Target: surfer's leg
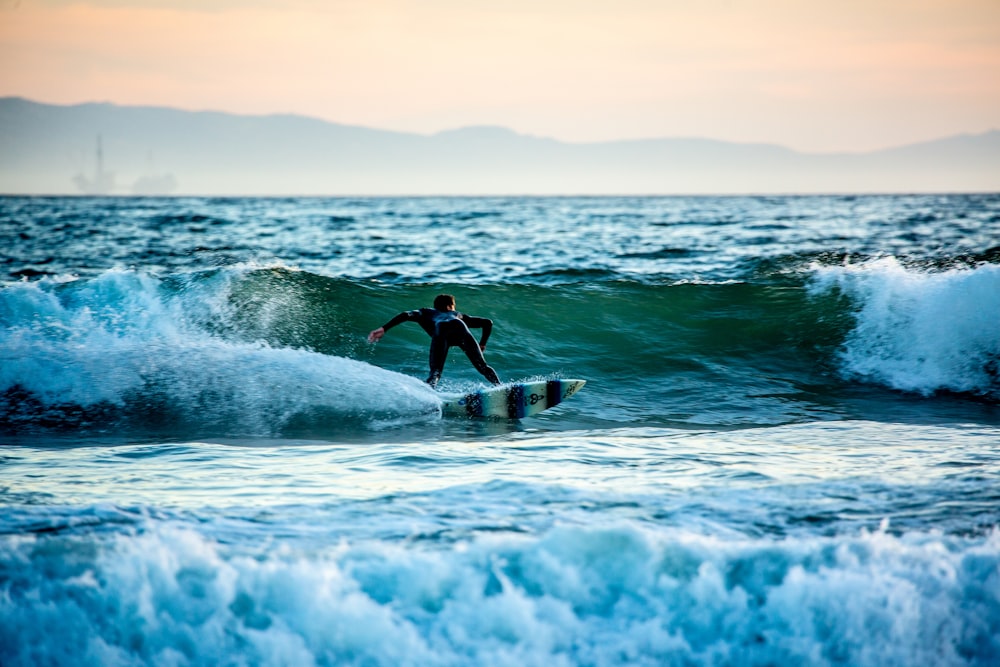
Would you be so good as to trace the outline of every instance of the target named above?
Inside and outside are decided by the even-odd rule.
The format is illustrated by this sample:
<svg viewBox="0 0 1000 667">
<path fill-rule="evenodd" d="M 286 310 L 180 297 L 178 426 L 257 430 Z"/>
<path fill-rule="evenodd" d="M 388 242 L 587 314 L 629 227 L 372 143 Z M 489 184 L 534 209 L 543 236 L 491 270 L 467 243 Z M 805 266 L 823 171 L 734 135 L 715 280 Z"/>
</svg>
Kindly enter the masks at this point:
<svg viewBox="0 0 1000 667">
<path fill-rule="evenodd" d="M 501 383 L 494 369 L 488 365 L 479 346 L 478 342 L 466 326 L 464 335 L 458 344 L 463 350 L 475 368 L 493 385 L 499 385 Z"/>
<path fill-rule="evenodd" d="M 432 338 L 430 348 L 429 364 L 430 370 L 430 374 L 426 381 L 431 387 L 435 387 L 441 377 L 447 356 L 449 347 L 448 339 L 446 335 L 439 335 Z"/>
</svg>

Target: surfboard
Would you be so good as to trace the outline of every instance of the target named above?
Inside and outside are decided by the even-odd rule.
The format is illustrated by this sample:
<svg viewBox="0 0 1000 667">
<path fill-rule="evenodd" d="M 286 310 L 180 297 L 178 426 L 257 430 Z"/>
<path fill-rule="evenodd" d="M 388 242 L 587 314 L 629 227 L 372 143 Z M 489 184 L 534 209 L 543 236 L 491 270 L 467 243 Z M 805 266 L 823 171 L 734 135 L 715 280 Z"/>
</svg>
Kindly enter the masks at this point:
<svg viewBox="0 0 1000 667">
<path fill-rule="evenodd" d="M 559 404 L 577 392 L 587 383 L 583 379 L 550 379 L 529 382 L 505 384 L 466 394 L 447 394 L 443 396 L 442 414 L 446 416 L 521 418 L 536 414 Z"/>
</svg>

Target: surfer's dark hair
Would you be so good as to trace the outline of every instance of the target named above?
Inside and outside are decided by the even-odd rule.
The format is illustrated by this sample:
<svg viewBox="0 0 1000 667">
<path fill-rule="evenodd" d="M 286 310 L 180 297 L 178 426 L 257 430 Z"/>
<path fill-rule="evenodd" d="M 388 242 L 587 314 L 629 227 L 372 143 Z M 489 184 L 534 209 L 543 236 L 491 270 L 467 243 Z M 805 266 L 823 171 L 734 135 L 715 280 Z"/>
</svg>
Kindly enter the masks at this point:
<svg viewBox="0 0 1000 667">
<path fill-rule="evenodd" d="M 454 307 L 455 305 L 455 297 L 449 294 L 441 294 L 436 296 L 433 303 L 435 309 L 440 310 L 446 310 L 449 306 Z"/>
</svg>

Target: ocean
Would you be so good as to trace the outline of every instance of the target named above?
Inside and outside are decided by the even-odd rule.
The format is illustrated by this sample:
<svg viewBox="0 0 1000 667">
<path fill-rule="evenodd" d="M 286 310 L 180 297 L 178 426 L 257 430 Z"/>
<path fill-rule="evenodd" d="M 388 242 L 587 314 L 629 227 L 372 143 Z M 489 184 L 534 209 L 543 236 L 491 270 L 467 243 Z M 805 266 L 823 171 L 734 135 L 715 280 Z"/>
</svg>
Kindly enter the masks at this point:
<svg viewBox="0 0 1000 667">
<path fill-rule="evenodd" d="M 0 665 L 464 666 L 755 665 L 935 666 L 1000 665 L 1000 195 L 571 198 L 0 198 Z M 494 320 L 486 358 L 504 381 L 556 377 L 588 380 L 580 394 L 538 416 L 517 420 L 441 418 L 439 395 L 425 384 L 429 338 L 414 324 L 401 324 L 373 346 L 365 336 L 400 311 L 427 307 L 437 293 L 455 294 L 459 311 Z M 459 392 L 484 384 L 460 350 L 452 350 L 439 391 Z"/>
</svg>

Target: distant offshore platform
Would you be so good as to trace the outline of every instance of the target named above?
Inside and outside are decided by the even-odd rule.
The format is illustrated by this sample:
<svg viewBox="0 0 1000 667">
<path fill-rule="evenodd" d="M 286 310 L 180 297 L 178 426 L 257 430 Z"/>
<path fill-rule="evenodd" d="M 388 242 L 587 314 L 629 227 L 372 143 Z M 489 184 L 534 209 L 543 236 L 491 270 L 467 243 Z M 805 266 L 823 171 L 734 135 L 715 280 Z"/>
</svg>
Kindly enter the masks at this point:
<svg viewBox="0 0 1000 667">
<path fill-rule="evenodd" d="M 96 161 L 93 176 L 89 177 L 81 171 L 73 179 L 74 184 L 78 187 L 82 194 L 96 196 L 116 194 L 115 173 L 105 170 L 102 137 L 98 134 L 96 144 Z M 150 196 L 167 195 L 177 189 L 177 181 L 173 174 L 167 173 L 155 173 L 151 152 L 147 158 L 147 170 L 146 174 L 137 179 L 129 189 L 129 194 Z"/>
</svg>

